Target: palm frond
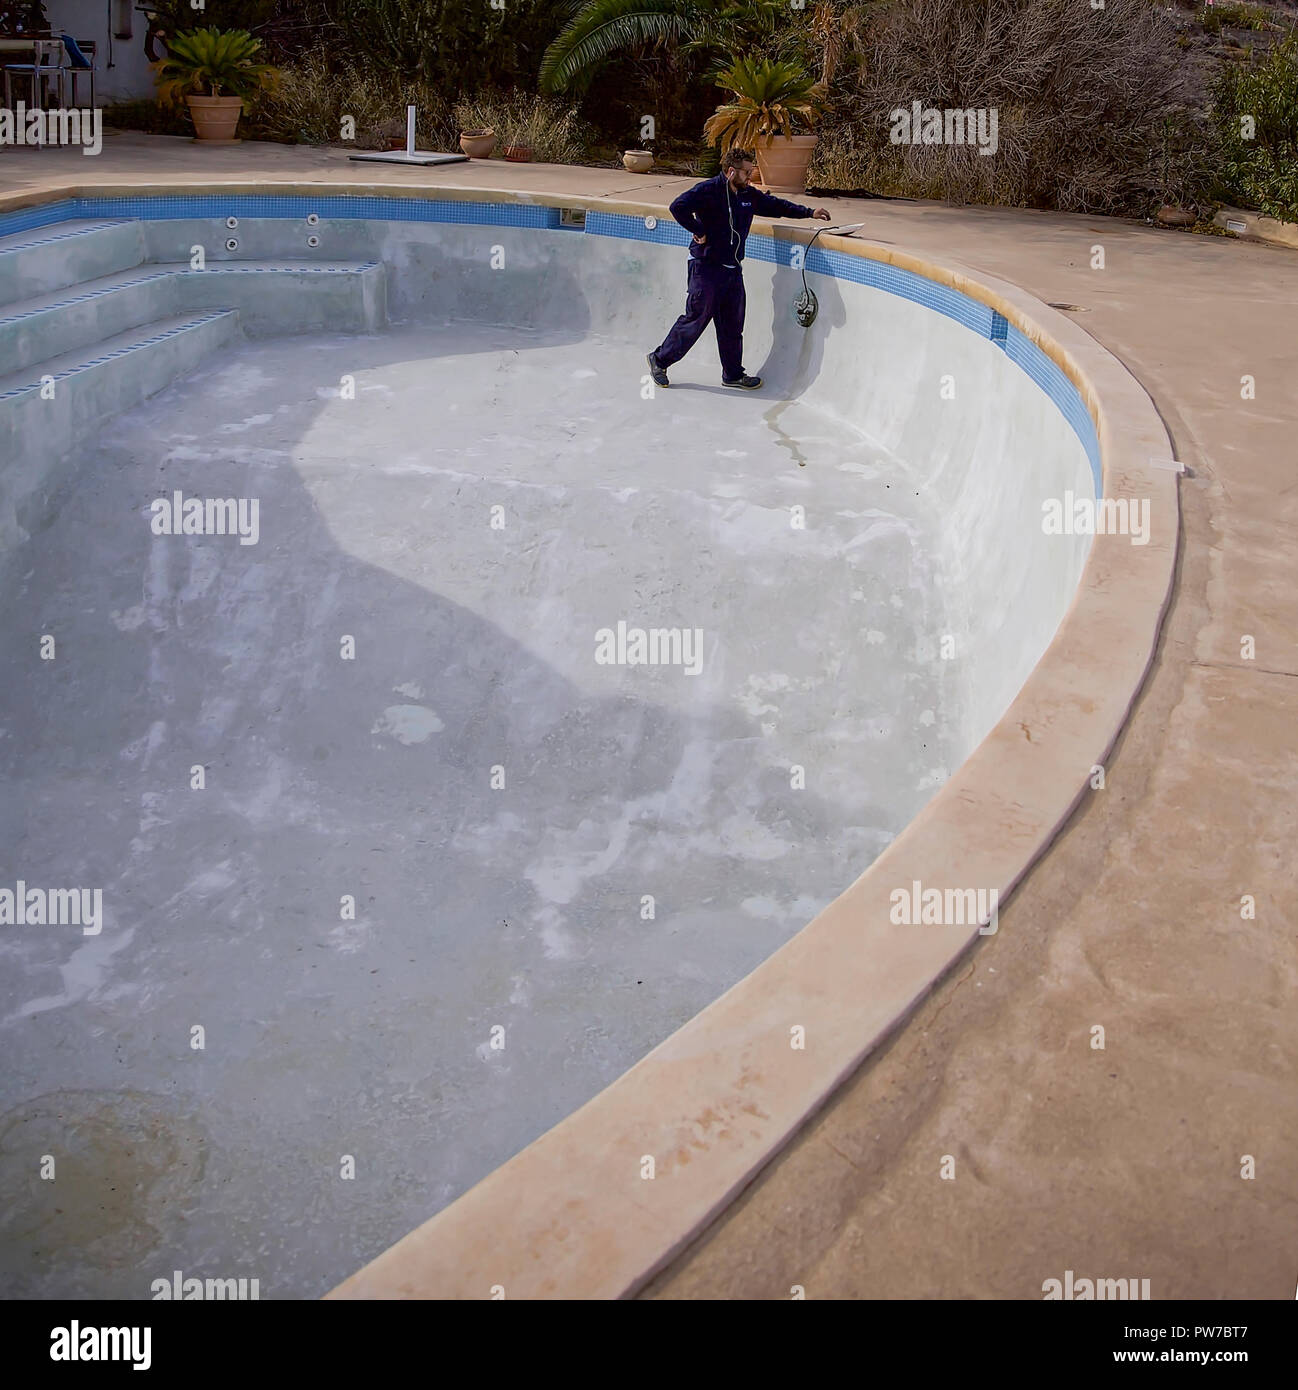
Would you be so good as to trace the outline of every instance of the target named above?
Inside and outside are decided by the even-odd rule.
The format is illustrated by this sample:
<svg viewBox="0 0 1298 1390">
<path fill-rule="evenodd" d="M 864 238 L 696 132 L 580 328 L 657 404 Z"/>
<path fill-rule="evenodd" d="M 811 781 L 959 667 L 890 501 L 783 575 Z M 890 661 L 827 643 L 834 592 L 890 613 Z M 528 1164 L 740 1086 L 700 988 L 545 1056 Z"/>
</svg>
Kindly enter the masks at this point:
<svg viewBox="0 0 1298 1390">
<path fill-rule="evenodd" d="M 540 68 L 539 84 L 543 92 L 556 93 L 587 85 L 599 66 L 611 57 L 645 48 L 652 44 L 685 37 L 697 23 L 698 4 L 693 0 L 589 0 L 547 49 Z"/>
</svg>

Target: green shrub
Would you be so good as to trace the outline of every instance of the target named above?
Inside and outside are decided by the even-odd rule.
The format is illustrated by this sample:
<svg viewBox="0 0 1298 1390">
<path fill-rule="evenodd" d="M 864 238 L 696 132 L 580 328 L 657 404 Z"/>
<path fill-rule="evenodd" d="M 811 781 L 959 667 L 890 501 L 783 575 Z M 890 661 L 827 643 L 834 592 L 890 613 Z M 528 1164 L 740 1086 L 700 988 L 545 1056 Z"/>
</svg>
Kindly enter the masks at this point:
<svg viewBox="0 0 1298 1390">
<path fill-rule="evenodd" d="M 1217 4 L 1209 6 L 1205 3 L 1200 8 L 1196 18 L 1208 32 L 1218 34 L 1224 27 L 1255 30 L 1262 30 L 1270 27 L 1270 17 L 1267 11 L 1259 6 L 1245 3 L 1231 3 L 1227 0 L 1221 0 Z"/>
<path fill-rule="evenodd" d="M 449 101 L 472 90 L 507 88 L 517 85 L 533 87 L 545 46 L 558 30 L 568 0 L 511 0 L 496 9 L 486 0 L 331 0 L 329 11 L 346 43 L 340 46 L 331 38 L 332 56 L 379 75 L 388 74 L 432 87 Z"/>
<path fill-rule="evenodd" d="M 1298 221 L 1298 32 L 1294 32 L 1256 64 L 1227 66 L 1220 74 L 1214 87 L 1212 113 L 1218 140 L 1220 195 L 1283 221 Z"/>
<path fill-rule="evenodd" d="M 604 66 L 617 59 L 673 48 L 712 55 L 746 53 L 768 50 L 790 14 L 785 0 L 571 0 L 564 13 L 564 25 L 547 48 L 539 69 L 540 89 L 547 94 L 583 94 Z"/>
</svg>

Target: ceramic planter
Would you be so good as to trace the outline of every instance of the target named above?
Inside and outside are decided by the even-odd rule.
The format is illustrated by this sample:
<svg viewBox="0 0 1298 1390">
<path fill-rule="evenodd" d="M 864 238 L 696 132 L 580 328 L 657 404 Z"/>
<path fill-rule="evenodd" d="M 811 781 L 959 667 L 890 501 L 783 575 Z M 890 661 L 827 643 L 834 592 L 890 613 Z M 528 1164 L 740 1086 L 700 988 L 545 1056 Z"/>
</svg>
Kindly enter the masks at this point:
<svg viewBox="0 0 1298 1390">
<path fill-rule="evenodd" d="M 520 145 L 512 145 L 506 147 L 504 151 L 504 157 L 508 160 L 516 162 L 531 162 L 533 155 L 532 147 Z"/>
<path fill-rule="evenodd" d="M 807 169 L 818 141 L 818 135 L 775 136 L 767 143 L 759 143 L 756 152 L 761 185 L 769 192 L 780 195 L 801 193 L 805 191 Z"/>
<path fill-rule="evenodd" d="M 653 156 L 650 151 L 640 150 L 626 150 L 621 158 L 625 168 L 630 172 L 640 174 L 649 172 L 653 165 Z"/>
<path fill-rule="evenodd" d="M 496 144 L 496 135 L 492 129 L 461 132 L 458 142 L 463 153 L 474 159 L 487 159 L 492 153 Z"/>
<path fill-rule="evenodd" d="M 195 130 L 195 139 L 202 142 L 227 144 L 240 142 L 235 132 L 243 107 L 242 98 L 222 96 L 217 97 L 190 95 L 186 99 Z"/>
</svg>

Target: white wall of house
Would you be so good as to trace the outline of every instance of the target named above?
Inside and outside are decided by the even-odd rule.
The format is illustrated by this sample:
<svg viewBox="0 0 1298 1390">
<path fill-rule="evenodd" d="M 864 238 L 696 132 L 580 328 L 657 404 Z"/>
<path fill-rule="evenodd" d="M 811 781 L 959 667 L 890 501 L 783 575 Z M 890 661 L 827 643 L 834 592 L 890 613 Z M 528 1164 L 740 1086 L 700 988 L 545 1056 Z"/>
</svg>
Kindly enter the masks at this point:
<svg viewBox="0 0 1298 1390">
<path fill-rule="evenodd" d="M 69 32 L 76 40 L 92 40 L 97 46 L 95 88 L 97 106 L 105 106 L 121 101 L 152 97 L 155 93 L 154 75 L 143 51 L 148 19 L 135 7 L 138 0 L 44 0 L 52 32 Z M 78 105 L 88 103 L 88 84 L 83 81 L 78 83 Z M 117 37 L 129 29 L 131 37 Z"/>
</svg>

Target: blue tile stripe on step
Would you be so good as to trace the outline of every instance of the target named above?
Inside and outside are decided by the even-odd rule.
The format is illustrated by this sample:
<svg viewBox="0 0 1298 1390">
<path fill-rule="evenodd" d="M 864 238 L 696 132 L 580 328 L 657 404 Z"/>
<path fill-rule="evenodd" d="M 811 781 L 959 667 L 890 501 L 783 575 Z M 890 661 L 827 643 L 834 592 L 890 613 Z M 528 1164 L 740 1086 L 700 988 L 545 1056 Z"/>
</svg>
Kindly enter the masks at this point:
<svg viewBox="0 0 1298 1390">
<path fill-rule="evenodd" d="M 138 285 L 166 278 L 174 272 L 163 270 L 137 276 L 112 286 L 103 287 L 51 303 L 38 308 L 0 317 L 0 329 L 4 326 L 43 314 L 61 310 L 76 304 L 94 300 L 109 295 L 132 288 Z"/>
<path fill-rule="evenodd" d="M 179 275 L 230 274 L 358 274 L 378 267 L 378 262 L 369 261 L 343 266 L 286 265 L 282 266 L 249 266 L 233 264 L 209 266 L 202 270 L 171 268 L 143 274 L 121 282 L 62 299 L 37 308 L 14 314 L 3 314 L 0 309 L 0 327 L 130 289 L 139 285 Z"/>
<path fill-rule="evenodd" d="M 147 338 L 121 347 L 51 375 L 51 379 L 57 382 L 73 376 L 89 368 L 98 366 L 141 349 L 152 346 L 221 318 L 233 315 L 238 311 L 227 309 L 219 309 L 195 317 Z M 14 387 L 0 394 L 0 402 L 41 389 L 42 379 L 36 382 Z"/>
<path fill-rule="evenodd" d="M 97 221 L 94 225 L 52 234 L 8 247 L 0 247 L 0 255 L 14 254 L 54 243 L 100 232 L 108 228 L 127 225 L 124 220 L 112 221 Z M 0 235 L 7 234 L 0 230 Z"/>
<path fill-rule="evenodd" d="M 219 273 L 266 274 L 358 274 L 377 268 L 380 263 L 375 261 L 359 261 L 343 265 L 322 266 L 317 264 L 264 266 L 246 265 L 233 262 L 210 264 L 199 270 L 186 268 L 175 272 L 186 275 L 198 275 Z"/>
</svg>

